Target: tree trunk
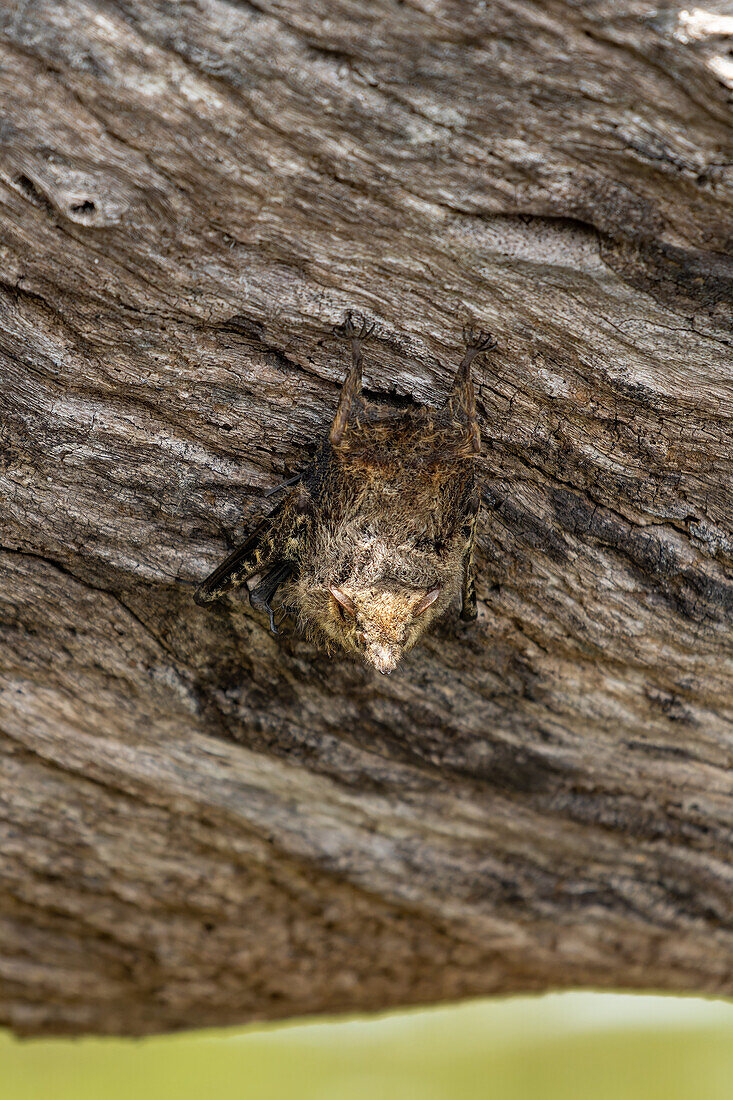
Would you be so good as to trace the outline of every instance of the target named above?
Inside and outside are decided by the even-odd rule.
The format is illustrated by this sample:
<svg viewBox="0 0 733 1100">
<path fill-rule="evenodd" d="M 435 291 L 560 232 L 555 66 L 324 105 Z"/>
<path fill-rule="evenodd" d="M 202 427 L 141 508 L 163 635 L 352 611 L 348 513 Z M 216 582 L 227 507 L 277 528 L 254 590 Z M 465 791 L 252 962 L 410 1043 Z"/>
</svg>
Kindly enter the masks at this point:
<svg viewBox="0 0 733 1100">
<path fill-rule="evenodd" d="M 732 376 L 733 262 L 730 16 L 632 0 L 473 0 L 196 0 L 38 0 L 1 6 L 0 129 L 2 625 L 0 717 L 0 1020 L 23 1033 L 137 1033 L 553 987 L 593 986 L 733 993 L 733 659 Z M 270 504 L 264 492 L 303 468 L 332 418 L 347 356 L 329 332 L 350 306 L 378 323 L 366 360 L 366 386 L 384 404 L 442 404 L 460 352 L 461 323 L 473 319 L 494 331 L 500 350 L 475 369 L 484 444 L 476 625 L 449 618 L 388 679 L 316 650 L 293 631 L 271 638 L 265 617 L 232 598 L 210 611 L 194 606 L 192 589 Z"/>
</svg>

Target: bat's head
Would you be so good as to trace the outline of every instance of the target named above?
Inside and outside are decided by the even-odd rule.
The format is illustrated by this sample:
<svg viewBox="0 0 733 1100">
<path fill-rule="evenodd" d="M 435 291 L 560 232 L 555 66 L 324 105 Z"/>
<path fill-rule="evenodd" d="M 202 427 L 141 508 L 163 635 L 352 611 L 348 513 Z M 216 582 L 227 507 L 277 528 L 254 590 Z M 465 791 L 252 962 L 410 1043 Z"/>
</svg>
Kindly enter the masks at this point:
<svg viewBox="0 0 733 1100">
<path fill-rule="evenodd" d="M 329 587 L 331 628 L 328 632 L 346 648 L 356 651 L 380 673 L 387 674 L 393 671 L 404 653 L 416 643 L 427 627 L 444 608 L 443 590 L 440 585 L 429 589 L 372 587 L 360 588 L 345 584 L 340 587 Z"/>
</svg>

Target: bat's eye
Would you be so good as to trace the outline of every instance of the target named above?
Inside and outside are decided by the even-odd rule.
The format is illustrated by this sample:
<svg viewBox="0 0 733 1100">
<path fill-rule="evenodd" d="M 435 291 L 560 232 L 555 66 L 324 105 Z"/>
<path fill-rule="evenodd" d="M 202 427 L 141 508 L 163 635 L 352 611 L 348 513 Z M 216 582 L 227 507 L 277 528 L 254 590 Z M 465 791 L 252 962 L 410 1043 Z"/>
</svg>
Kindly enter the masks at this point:
<svg viewBox="0 0 733 1100">
<path fill-rule="evenodd" d="M 441 590 L 441 586 L 438 586 L 427 592 L 414 609 L 413 614 L 416 616 L 421 614 L 435 602 L 440 594 Z"/>
<path fill-rule="evenodd" d="M 352 599 L 345 593 L 341 590 L 335 587 L 330 587 L 329 590 L 331 594 L 346 614 L 355 619 L 357 609 Z"/>
</svg>

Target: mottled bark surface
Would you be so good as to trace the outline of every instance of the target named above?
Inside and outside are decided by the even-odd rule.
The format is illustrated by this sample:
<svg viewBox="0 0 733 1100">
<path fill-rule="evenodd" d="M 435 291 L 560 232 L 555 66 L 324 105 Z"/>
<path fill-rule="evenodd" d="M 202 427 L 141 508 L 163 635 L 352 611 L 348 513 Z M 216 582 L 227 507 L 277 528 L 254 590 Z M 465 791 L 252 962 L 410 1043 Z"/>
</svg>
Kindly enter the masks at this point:
<svg viewBox="0 0 733 1100">
<path fill-rule="evenodd" d="M 0 401 L 0 570 L 0 1020 L 23 1032 L 143 1032 L 563 985 L 733 992 L 733 704 L 732 333 L 733 157 L 729 20 L 636 2 L 385 0 L 33 1 L 0 5 Z M 466 318 L 491 327 L 501 347 L 476 373 L 485 452 L 478 557 L 479 622 L 467 627 L 450 618 L 387 679 L 343 658 L 329 659 L 293 634 L 272 639 L 265 618 L 234 599 L 209 612 L 193 605 L 191 590 L 267 505 L 265 491 L 302 468 L 332 418 L 347 358 L 328 333 L 350 306 L 379 323 L 365 366 L 368 390 L 384 402 L 443 402 Z"/>
</svg>

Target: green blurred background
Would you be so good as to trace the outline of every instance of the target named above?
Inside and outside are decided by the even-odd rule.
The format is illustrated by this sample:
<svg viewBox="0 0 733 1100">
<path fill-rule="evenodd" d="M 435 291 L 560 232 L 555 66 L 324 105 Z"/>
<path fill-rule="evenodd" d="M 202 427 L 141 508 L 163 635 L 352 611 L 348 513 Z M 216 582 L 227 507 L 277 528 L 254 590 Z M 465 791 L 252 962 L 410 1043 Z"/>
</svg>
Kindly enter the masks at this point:
<svg viewBox="0 0 733 1100">
<path fill-rule="evenodd" d="M 211 1097 L 221 1100 L 461 1100 L 508 1100 L 589 1098 L 603 1100 L 730 1100 L 733 1096 L 733 1003 L 683 998 L 575 993 L 474 1003 L 365 1019 L 293 1024 L 131 1041 L 86 1039 L 81 1040 L 19 1041 L 0 1033 L 0 1100 L 200 1100 Z"/>
</svg>

